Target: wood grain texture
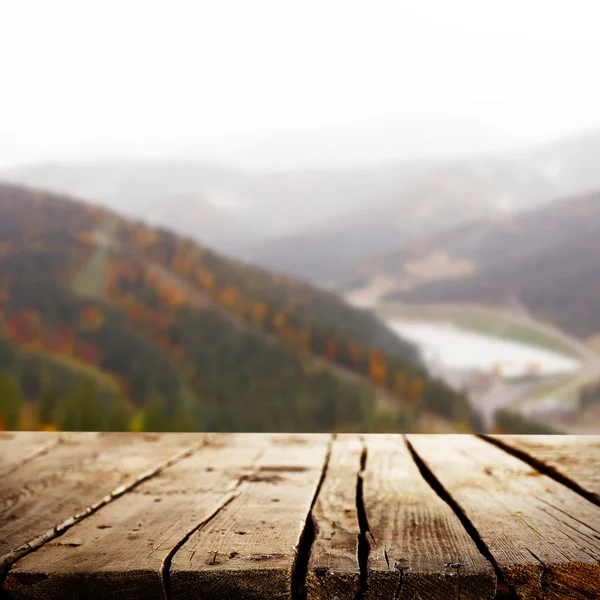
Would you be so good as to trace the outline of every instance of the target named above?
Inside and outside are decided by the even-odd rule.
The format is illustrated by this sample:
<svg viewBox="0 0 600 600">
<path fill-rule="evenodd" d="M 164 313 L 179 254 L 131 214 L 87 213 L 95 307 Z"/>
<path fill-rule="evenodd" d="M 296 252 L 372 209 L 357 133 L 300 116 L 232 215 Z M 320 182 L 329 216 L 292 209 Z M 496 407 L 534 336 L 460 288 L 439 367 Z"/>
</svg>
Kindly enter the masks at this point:
<svg viewBox="0 0 600 600">
<path fill-rule="evenodd" d="M 312 523 L 314 527 L 314 537 L 306 577 L 307 600 L 353 600 L 359 590 L 360 578 L 360 570 L 358 558 L 358 541 L 360 530 L 356 507 L 357 481 L 360 468 L 363 445 L 359 437 L 354 435 L 338 435 L 333 444 L 326 474 L 315 504 L 312 511 Z"/>
<path fill-rule="evenodd" d="M 495 566 L 519 599 L 600 599 L 600 507 L 590 495 L 598 493 L 600 438 L 587 436 L 493 436 L 513 452 L 521 452 L 532 465 L 480 437 L 461 435 L 411 435 L 406 437 L 389 435 L 338 435 L 333 443 L 329 435 L 247 434 L 118 434 L 68 433 L 60 444 L 58 433 L 0 435 L 5 469 L 0 486 L 0 566 L 6 567 L 3 589 L 11 599 L 68 600 L 98 598 L 164 600 L 291 599 L 306 570 L 307 600 L 331 600 L 492 598 L 496 589 Z"/>
<path fill-rule="evenodd" d="M 96 503 L 101 503 L 121 486 L 126 486 L 148 470 L 203 439 L 200 434 L 131 434 L 109 433 L 80 433 L 71 435 L 50 452 L 24 464 L 20 468 L 3 478 L 0 488 L 0 573 L 37 543 L 36 537 L 46 541 L 73 522 L 87 515 Z"/>
<path fill-rule="evenodd" d="M 527 456 L 544 466 L 550 471 L 568 480 L 592 496 L 595 501 L 600 503 L 600 436 L 595 435 L 577 436 L 555 435 L 504 435 L 502 436 L 486 436 Z"/>
<path fill-rule="evenodd" d="M 366 586 L 363 597 L 367 600 L 385 598 L 445 600 L 451 598 L 478 599 L 493 598 L 496 593 L 496 576 L 493 567 L 480 552 L 449 505 L 441 499 L 422 476 L 409 451 L 402 436 L 365 435 L 367 453 L 364 473 L 363 498 L 369 529 L 370 548 Z"/>
<path fill-rule="evenodd" d="M 53 432 L 0 432 L 0 477 L 8 475 L 21 465 L 37 457 L 42 455 L 57 446 L 66 434 L 60 434 Z"/>
<path fill-rule="evenodd" d="M 586 600 L 600 597 L 600 508 L 564 486 L 495 446 L 473 436 L 457 435 L 428 436 L 424 435 L 409 435 L 409 440 L 417 453 L 473 525 L 501 570 L 508 585 L 512 587 L 520 599 L 553 599 L 563 598 Z"/>
<path fill-rule="evenodd" d="M 255 471 L 240 484 L 238 496 L 215 515 L 213 519 L 193 533 L 173 557 L 170 574 L 172 599 L 223 600 L 227 599 L 256 600 L 292 598 L 291 583 L 297 548 L 322 472 L 330 438 L 327 434 L 326 435 L 283 436 L 271 443 L 256 465 Z"/>
<path fill-rule="evenodd" d="M 179 461 L 74 526 L 63 535 L 18 561 L 9 572 L 5 586 L 15 599 L 66 600 L 85 597 L 96 598 L 162 600 L 166 596 L 163 569 L 168 568 L 171 555 L 182 541 L 197 527 L 234 496 L 235 490 L 244 476 L 249 476 L 256 460 L 269 444 L 269 436 L 223 434 L 190 456 Z"/>
</svg>

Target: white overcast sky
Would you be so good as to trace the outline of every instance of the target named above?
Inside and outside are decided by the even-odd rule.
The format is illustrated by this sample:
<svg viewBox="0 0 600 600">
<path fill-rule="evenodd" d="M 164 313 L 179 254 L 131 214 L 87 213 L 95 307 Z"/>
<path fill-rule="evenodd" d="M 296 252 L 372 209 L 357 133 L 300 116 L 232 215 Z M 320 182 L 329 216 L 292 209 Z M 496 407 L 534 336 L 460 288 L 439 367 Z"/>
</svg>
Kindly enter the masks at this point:
<svg viewBox="0 0 600 600">
<path fill-rule="evenodd" d="M 227 160 L 262 167 L 296 163 L 339 164 L 430 154 L 461 153 L 535 141 L 600 127 L 600 36 L 598 30 L 600 3 L 595 0 L 417 0 L 413 1 L 287 0 L 0 0 L 0 167 L 45 160 L 133 157 L 159 158 L 181 156 Z"/>
</svg>

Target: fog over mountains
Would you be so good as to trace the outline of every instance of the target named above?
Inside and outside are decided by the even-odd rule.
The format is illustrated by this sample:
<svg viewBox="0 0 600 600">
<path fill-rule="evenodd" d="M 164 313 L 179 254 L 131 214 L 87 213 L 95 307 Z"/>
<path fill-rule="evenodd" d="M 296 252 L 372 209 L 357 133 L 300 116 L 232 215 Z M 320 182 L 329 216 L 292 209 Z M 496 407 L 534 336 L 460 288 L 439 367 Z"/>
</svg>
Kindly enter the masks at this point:
<svg viewBox="0 0 600 600">
<path fill-rule="evenodd" d="M 556 199 L 600 188 L 600 173 L 595 162 L 600 150 L 600 131 L 539 145 L 466 158 L 429 158 L 398 161 L 360 167 L 250 171 L 218 164 L 188 160 L 128 160 L 46 163 L 0 171 L 0 179 L 69 194 L 116 209 L 129 216 L 146 220 L 195 238 L 222 252 L 321 283 L 331 284 L 348 278 L 356 264 L 428 235 L 470 220 L 493 220 L 502 215 L 530 209 Z"/>
</svg>

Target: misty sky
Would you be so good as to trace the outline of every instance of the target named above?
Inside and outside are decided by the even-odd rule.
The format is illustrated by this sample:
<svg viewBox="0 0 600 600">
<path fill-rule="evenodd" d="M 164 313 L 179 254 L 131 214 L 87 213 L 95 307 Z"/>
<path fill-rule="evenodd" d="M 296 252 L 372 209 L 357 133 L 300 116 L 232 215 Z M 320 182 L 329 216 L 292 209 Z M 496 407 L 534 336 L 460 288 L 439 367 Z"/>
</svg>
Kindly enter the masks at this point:
<svg viewBox="0 0 600 600">
<path fill-rule="evenodd" d="M 182 156 L 232 161 L 242 165 L 264 167 L 292 164 L 343 164 L 422 155 L 475 152 L 525 143 L 600 127 L 600 79 L 597 75 L 599 50 L 597 2 L 552 0 L 421 0 L 409 1 L 255 0 L 0 0 L 0 167 L 44 160 Z"/>
</svg>

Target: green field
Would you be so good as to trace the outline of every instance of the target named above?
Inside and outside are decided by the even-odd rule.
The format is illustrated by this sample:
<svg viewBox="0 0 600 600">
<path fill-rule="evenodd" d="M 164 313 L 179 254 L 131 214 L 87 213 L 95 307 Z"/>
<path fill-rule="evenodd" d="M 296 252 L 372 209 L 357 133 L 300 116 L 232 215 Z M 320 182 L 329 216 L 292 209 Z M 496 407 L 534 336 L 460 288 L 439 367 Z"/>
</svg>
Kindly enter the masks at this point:
<svg viewBox="0 0 600 600">
<path fill-rule="evenodd" d="M 531 392 L 515 401 L 514 405 L 520 407 L 531 402 L 535 403 L 536 401 L 541 400 L 546 397 L 555 394 L 559 392 L 569 384 L 573 380 L 573 376 L 566 376 L 558 379 L 554 379 L 545 385 L 541 385 L 533 390 Z"/>
</svg>

